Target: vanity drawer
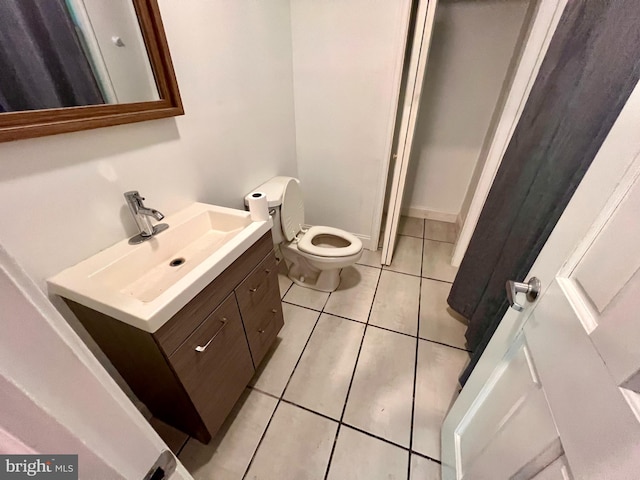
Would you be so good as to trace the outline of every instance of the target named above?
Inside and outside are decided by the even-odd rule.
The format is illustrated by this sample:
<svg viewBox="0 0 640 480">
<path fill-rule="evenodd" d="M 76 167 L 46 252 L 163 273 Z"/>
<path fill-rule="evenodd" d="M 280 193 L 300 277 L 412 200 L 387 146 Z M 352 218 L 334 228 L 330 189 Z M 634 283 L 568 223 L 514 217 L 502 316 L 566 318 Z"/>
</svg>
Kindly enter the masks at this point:
<svg viewBox="0 0 640 480">
<path fill-rule="evenodd" d="M 268 296 L 274 294 L 270 288 L 274 285 L 279 289 L 277 273 L 277 265 L 275 255 L 272 253 L 265 257 L 260 263 L 251 273 L 236 289 L 236 293 L 241 313 L 253 308 Z"/>
<path fill-rule="evenodd" d="M 284 322 L 281 302 L 279 296 L 279 290 L 276 282 L 275 289 L 272 284 L 270 287 L 271 295 L 266 296 L 260 305 L 256 306 L 255 310 L 249 316 L 250 320 L 245 323 L 245 329 L 255 367 L 257 368 L 276 339 L 277 335 L 283 326 Z"/>
<path fill-rule="evenodd" d="M 234 295 L 230 294 L 224 301 L 196 330 L 176 351 L 169 359 L 178 377 L 191 398 L 209 432 L 213 435 L 219 428 L 243 391 L 253 374 L 254 370 L 242 323 Z"/>
<path fill-rule="evenodd" d="M 274 254 L 269 254 L 245 281 L 240 284 L 236 290 L 237 299 L 254 363 L 257 367 L 274 341 L 278 333 L 284 324 L 280 295 L 276 260 Z"/>
<path fill-rule="evenodd" d="M 234 289 L 246 276 L 250 274 L 258 263 L 273 250 L 273 243 L 270 230 L 234 262 L 231 266 L 226 269 L 155 333 L 154 336 L 167 355 L 171 355 L 195 330 L 209 315 Z"/>
</svg>

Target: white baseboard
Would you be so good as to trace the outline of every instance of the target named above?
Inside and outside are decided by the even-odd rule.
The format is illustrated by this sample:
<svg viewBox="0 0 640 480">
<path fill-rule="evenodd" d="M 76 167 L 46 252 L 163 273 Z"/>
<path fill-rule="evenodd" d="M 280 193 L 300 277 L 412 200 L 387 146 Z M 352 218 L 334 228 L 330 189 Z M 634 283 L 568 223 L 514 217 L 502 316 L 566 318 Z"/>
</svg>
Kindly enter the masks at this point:
<svg viewBox="0 0 640 480">
<path fill-rule="evenodd" d="M 402 215 L 418 218 L 422 218 L 432 220 L 440 221 L 450 223 L 459 223 L 459 216 L 460 215 L 456 214 L 434 211 L 421 208 L 413 207 L 403 207 L 401 211 Z"/>
<path fill-rule="evenodd" d="M 357 237 L 362 241 L 363 245 L 364 248 L 369 250 L 376 251 L 377 249 L 377 245 L 373 245 L 372 242 L 372 238 L 367 235 L 353 234 Z"/>
</svg>

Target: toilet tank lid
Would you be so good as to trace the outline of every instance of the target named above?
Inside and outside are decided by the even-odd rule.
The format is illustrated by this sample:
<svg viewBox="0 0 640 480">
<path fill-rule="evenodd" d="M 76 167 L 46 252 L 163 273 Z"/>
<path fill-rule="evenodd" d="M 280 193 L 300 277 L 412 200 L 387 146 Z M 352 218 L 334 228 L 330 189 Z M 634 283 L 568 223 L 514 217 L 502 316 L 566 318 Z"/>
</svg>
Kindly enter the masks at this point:
<svg viewBox="0 0 640 480">
<path fill-rule="evenodd" d="M 277 176 L 258 186 L 245 196 L 245 205 L 248 206 L 249 197 L 254 192 L 262 192 L 266 194 L 269 207 L 274 207 L 281 206 L 285 188 L 288 183 L 292 179 L 299 183 L 299 180 L 292 177 L 281 176 Z"/>
</svg>

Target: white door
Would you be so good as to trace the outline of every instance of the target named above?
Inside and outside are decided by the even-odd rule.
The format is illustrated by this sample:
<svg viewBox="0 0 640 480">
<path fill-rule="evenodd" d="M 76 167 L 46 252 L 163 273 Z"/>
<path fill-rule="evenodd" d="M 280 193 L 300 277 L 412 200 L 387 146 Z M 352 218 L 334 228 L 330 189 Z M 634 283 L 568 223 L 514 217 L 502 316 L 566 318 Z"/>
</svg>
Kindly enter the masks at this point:
<svg viewBox="0 0 640 480">
<path fill-rule="evenodd" d="M 444 422 L 442 433 L 442 470 L 444 479 L 625 479 L 640 479 L 640 318 L 636 311 L 640 306 L 640 137 L 640 86 L 636 88 L 530 272 L 542 281 L 542 292 L 536 303 L 527 303 L 523 313 L 509 310 Z"/>
<path fill-rule="evenodd" d="M 114 480 L 132 480 L 145 478 L 157 461 L 167 474 L 176 469 L 169 478 L 175 480 L 192 478 L 180 463 L 168 452 L 168 448 L 80 339 L 33 282 L 0 246 L 0 317 L 2 328 L 0 343 L 0 454 L 77 454 L 79 478 Z M 173 462 L 173 468 L 166 467 Z"/>
<path fill-rule="evenodd" d="M 391 183 L 391 189 L 387 205 L 387 218 L 383 236 L 382 263 L 388 266 L 391 262 L 395 245 L 403 198 L 410 155 L 411 151 L 427 62 L 435 15 L 437 0 L 420 0 L 416 16 L 415 29 L 403 98 L 399 124 L 393 137 L 397 137 L 392 161 L 393 169 Z"/>
</svg>

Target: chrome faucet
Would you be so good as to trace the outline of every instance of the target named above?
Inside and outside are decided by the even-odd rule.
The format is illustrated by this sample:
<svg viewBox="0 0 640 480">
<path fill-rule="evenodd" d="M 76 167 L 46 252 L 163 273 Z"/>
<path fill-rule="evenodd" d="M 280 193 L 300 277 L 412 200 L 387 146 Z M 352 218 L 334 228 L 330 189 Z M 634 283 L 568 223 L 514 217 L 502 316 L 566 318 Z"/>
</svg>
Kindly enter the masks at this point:
<svg viewBox="0 0 640 480">
<path fill-rule="evenodd" d="M 159 221 L 163 219 L 164 215 L 157 210 L 145 207 L 143 202 L 145 199 L 141 197 L 138 191 L 130 191 L 123 194 L 136 224 L 139 229 L 139 234 L 129 239 L 129 244 L 138 244 L 143 242 L 163 231 L 170 227 L 164 223 L 153 226 L 151 222 L 151 217 Z"/>
</svg>

